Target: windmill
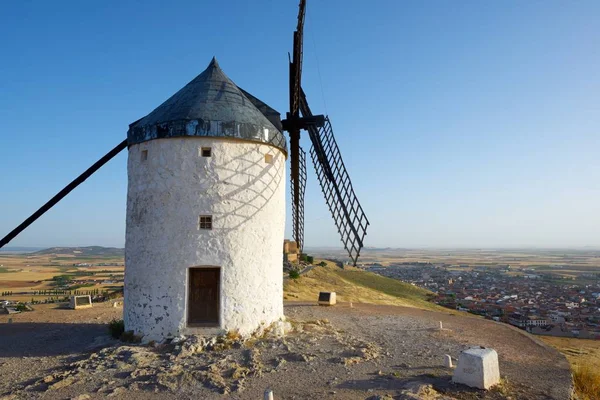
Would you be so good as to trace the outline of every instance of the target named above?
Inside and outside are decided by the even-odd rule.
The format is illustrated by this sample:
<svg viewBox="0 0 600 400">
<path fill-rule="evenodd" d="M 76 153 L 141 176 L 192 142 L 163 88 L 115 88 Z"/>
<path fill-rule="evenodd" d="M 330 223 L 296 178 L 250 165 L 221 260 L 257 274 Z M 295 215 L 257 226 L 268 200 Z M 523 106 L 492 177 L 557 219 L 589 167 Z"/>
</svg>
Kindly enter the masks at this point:
<svg viewBox="0 0 600 400">
<path fill-rule="evenodd" d="M 310 151 L 311 158 L 325 199 L 346 250 L 355 266 L 363 245 L 363 241 L 369 222 L 357 198 L 333 133 L 332 125 L 328 117 L 321 115 L 313 115 L 301 85 L 303 48 L 303 34 L 306 5 L 306 0 L 301 0 L 299 6 L 298 22 L 293 37 L 293 52 L 289 67 L 290 109 L 282 123 L 284 130 L 288 131 L 290 143 L 292 222 L 293 236 L 301 252 L 304 245 L 304 196 L 306 184 L 306 154 L 300 146 L 300 137 L 302 129 L 308 131 L 312 145 Z"/>
<path fill-rule="evenodd" d="M 302 130 L 307 131 L 312 144 L 310 154 L 322 192 L 349 257 L 355 265 L 361 251 L 369 222 L 357 198 L 334 136 L 330 118 L 322 115 L 313 115 L 302 87 L 303 32 L 306 7 L 306 0 L 300 0 L 297 26 L 293 36 L 293 50 L 289 65 L 289 111 L 281 122 L 281 126 L 289 135 L 290 146 L 292 219 L 293 236 L 301 252 L 304 246 L 304 197 L 306 185 L 306 154 L 299 144 Z M 17 227 L 0 240 L 0 249 L 4 246 L 120 152 L 129 146 L 126 138 L 70 183 Z M 269 110 L 260 110 L 272 115 L 274 110 L 262 103 Z M 250 99 L 257 100 L 251 94 L 241 90 Z"/>
</svg>

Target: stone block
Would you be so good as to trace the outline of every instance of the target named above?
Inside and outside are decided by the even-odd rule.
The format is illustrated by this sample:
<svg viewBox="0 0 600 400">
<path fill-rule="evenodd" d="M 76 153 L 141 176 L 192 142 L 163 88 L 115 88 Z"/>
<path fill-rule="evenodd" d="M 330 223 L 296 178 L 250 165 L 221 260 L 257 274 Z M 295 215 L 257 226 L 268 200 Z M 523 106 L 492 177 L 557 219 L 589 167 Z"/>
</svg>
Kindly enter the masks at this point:
<svg viewBox="0 0 600 400">
<path fill-rule="evenodd" d="M 70 301 L 69 308 L 73 309 L 77 309 L 88 308 L 92 307 L 92 303 L 91 296 L 89 295 L 76 295 L 70 297 Z"/>
<path fill-rule="evenodd" d="M 444 367 L 449 368 L 453 368 L 453 366 L 452 359 L 450 355 L 444 355 Z"/>
<path fill-rule="evenodd" d="M 336 303 L 336 292 L 321 292 L 319 293 L 318 304 L 320 305 L 324 305 L 328 306 L 337 304 Z"/>
<path fill-rule="evenodd" d="M 500 375 L 499 370 L 498 355 L 495 350 L 486 348 L 477 347 L 465 350 L 459 355 L 458 363 L 453 375 L 453 381 L 471 387 L 482 389 L 488 389 L 500 382 Z"/>
</svg>

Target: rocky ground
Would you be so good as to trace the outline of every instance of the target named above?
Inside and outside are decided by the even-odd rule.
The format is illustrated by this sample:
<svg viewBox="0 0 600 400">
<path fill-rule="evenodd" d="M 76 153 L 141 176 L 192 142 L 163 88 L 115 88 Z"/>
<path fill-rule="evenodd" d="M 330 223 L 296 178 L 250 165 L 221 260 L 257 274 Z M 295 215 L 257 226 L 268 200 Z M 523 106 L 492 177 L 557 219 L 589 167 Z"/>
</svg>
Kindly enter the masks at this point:
<svg viewBox="0 0 600 400">
<path fill-rule="evenodd" d="M 218 339 L 180 338 L 173 343 L 137 345 L 118 342 L 108 337 L 106 323 L 113 318 L 119 318 L 122 310 L 105 303 L 86 310 L 62 310 L 46 306 L 18 315 L 0 317 L 0 398 L 21 399 L 98 399 L 108 397 L 119 399 L 261 399 L 266 388 L 273 389 L 276 398 L 295 399 L 364 399 L 368 398 L 421 399 L 568 399 L 570 395 L 570 373 L 568 364 L 562 355 L 525 334 L 510 327 L 484 320 L 410 308 L 361 304 L 321 307 L 311 304 L 288 303 L 285 308 L 289 323 L 266 329 L 245 341 L 233 334 Z M 441 365 L 445 353 L 457 358 L 460 351 L 472 345 L 493 347 L 498 351 L 503 382 L 497 389 L 486 392 L 451 384 L 451 371 Z M 445 330 L 439 331 L 439 321 L 443 322 Z"/>
</svg>

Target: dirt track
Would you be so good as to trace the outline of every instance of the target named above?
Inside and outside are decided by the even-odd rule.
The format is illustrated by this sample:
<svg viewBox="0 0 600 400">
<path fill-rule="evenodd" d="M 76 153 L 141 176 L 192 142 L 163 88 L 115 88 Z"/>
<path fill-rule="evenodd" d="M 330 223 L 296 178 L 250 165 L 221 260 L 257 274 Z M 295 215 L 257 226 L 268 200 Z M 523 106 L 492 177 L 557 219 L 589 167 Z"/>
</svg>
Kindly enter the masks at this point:
<svg viewBox="0 0 600 400">
<path fill-rule="evenodd" d="M 568 399 L 570 394 L 570 374 L 568 362 L 556 351 L 539 343 L 522 332 L 502 324 L 475 318 L 469 318 L 411 308 L 357 304 L 351 309 L 347 303 L 332 307 L 319 307 L 311 304 L 287 303 L 286 314 L 291 320 L 311 320 L 328 319 L 332 327 L 345 334 L 343 342 L 333 340 L 334 336 L 291 336 L 281 343 L 266 343 L 261 350 L 262 361 L 266 366 L 290 352 L 299 356 L 278 368 L 267 368 L 267 373 L 247 379 L 243 391 L 232 391 L 226 398 L 259 399 L 266 387 L 272 388 L 277 398 L 315 399 L 319 398 L 364 399 L 374 395 L 390 395 L 400 399 L 406 398 L 406 387 L 415 382 L 431 385 L 448 399 L 506 399 L 506 393 L 494 391 L 488 393 L 450 384 L 450 371 L 441 366 L 443 354 L 449 354 L 456 359 L 461 350 L 472 345 L 493 347 L 499 352 L 501 374 L 508 382 L 507 386 L 513 399 Z M 35 312 L 0 317 L 0 394 L 18 393 L 16 398 L 71 398 L 86 393 L 93 399 L 111 395 L 117 399 L 225 398 L 213 389 L 199 383 L 184 390 L 147 390 L 133 385 L 129 374 L 119 370 L 100 371 L 59 390 L 48 390 L 35 382 L 55 371 L 64 370 L 69 363 L 89 357 L 91 349 L 118 345 L 107 337 L 106 324 L 111 318 L 120 318 L 122 309 L 104 303 L 91 309 L 76 311 L 55 309 L 51 306 L 38 307 Z M 340 348 L 361 342 L 378 347 L 379 356 L 349 365 L 341 364 L 336 356 L 352 350 Z M 230 356 L 234 358 L 242 351 L 231 350 Z M 440 320 L 447 330 L 437 331 Z M 6 323 L 9 318 L 14 319 L 12 324 Z"/>
</svg>

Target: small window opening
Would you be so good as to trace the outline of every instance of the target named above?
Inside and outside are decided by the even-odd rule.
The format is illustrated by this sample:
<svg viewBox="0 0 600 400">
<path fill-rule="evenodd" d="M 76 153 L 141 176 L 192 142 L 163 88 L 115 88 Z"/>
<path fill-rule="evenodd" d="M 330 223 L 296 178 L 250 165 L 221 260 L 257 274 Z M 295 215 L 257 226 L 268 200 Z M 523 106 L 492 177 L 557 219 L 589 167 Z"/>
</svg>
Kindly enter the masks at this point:
<svg viewBox="0 0 600 400">
<path fill-rule="evenodd" d="M 211 148 L 209 147 L 202 147 L 201 149 L 201 153 L 202 157 L 211 157 Z"/>
<path fill-rule="evenodd" d="M 265 154 L 265 163 L 270 164 L 274 163 L 273 162 L 273 155 L 271 154 Z"/>
<path fill-rule="evenodd" d="M 212 229 L 212 216 L 210 215 L 201 215 L 199 219 L 199 228 L 202 229 Z"/>
<path fill-rule="evenodd" d="M 141 155 L 141 159 L 142 161 L 146 161 L 148 157 L 148 150 L 142 150 Z"/>
</svg>

